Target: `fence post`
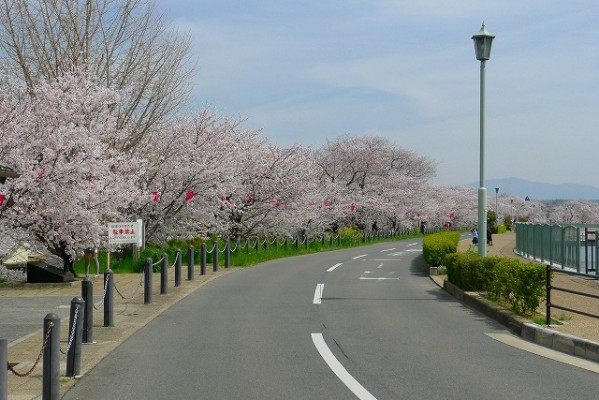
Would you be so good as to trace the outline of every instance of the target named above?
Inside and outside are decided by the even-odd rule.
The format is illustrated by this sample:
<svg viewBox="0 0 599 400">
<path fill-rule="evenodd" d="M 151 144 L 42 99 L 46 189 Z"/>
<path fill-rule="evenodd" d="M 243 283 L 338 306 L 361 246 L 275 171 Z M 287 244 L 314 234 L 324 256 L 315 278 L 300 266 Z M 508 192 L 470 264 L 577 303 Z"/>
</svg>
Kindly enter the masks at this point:
<svg viewBox="0 0 599 400">
<path fill-rule="evenodd" d="M 59 400 L 60 396 L 60 317 L 54 313 L 48 313 L 44 319 L 43 328 L 43 334 L 44 340 L 48 339 L 44 348 L 43 357 L 42 377 L 43 381 L 42 386 L 42 400 Z"/>
<path fill-rule="evenodd" d="M 8 372 L 7 366 L 8 366 L 8 339 L 0 339 L 0 400 L 7 400 L 8 396 L 7 392 Z"/>
<path fill-rule="evenodd" d="M 71 307 L 68 342 L 66 373 L 66 377 L 76 377 L 80 375 L 81 353 L 81 348 L 83 332 L 83 323 L 85 316 L 85 301 L 80 297 L 72 298 Z"/>
<path fill-rule="evenodd" d="M 217 272 L 218 270 L 219 258 L 219 254 L 218 241 L 215 241 L 214 245 L 213 246 L 213 272 Z"/>
<path fill-rule="evenodd" d="M 152 304 L 152 284 L 153 266 L 153 262 L 152 258 L 146 258 L 144 264 L 144 304 Z"/>
<path fill-rule="evenodd" d="M 87 275 L 82 281 L 82 298 L 84 302 L 85 310 L 83 322 L 83 333 L 82 342 L 88 344 L 94 343 L 93 340 L 93 283 Z"/>
<path fill-rule="evenodd" d="M 225 249 L 225 268 L 229 268 L 230 264 L 230 239 L 228 239 L 226 240 Z"/>
<path fill-rule="evenodd" d="M 161 263 L 161 279 L 160 294 L 167 294 L 168 290 L 168 256 L 167 252 L 162 254 Z"/>
<path fill-rule="evenodd" d="M 188 259 L 188 278 L 186 278 L 190 281 L 194 279 L 194 247 L 192 246 L 188 246 L 187 261 Z"/>
<path fill-rule="evenodd" d="M 104 295 L 104 327 L 110 327 L 114 326 L 114 314 L 113 310 L 114 300 L 114 274 L 112 270 L 108 269 L 104 272 L 104 287 L 106 292 Z"/>
<path fill-rule="evenodd" d="M 549 326 L 551 325 L 551 266 L 547 265 L 546 268 L 546 325 Z"/>
<path fill-rule="evenodd" d="M 207 253 L 206 244 L 204 243 L 202 243 L 201 248 L 201 275 L 206 275 L 206 267 Z"/>
<path fill-rule="evenodd" d="M 177 249 L 176 253 L 175 268 L 175 282 L 174 286 L 178 288 L 181 284 L 181 270 L 182 262 L 181 257 L 182 259 L 182 253 L 180 249 Z"/>
</svg>

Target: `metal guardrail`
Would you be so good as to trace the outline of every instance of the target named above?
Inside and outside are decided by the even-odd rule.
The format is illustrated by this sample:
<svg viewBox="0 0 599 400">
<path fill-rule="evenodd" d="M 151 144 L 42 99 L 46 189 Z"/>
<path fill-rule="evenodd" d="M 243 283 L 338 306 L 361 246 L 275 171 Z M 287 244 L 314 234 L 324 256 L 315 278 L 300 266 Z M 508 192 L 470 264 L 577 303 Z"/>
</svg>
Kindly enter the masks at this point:
<svg viewBox="0 0 599 400">
<path fill-rule="evenodd" d="M 574 270 L 578 273 L 599 275 L 599 241 L 596 236 L 599 231 L 599 224 L 575 225 L 545 224 L 516 223 L 515 227 L 516 237 L 516 246 L 515 251 L 522 256 L 548 265 L 553 268 Z"/>
<path fill-rule="evenodd" d="M 552 272 L 563 273 L 580 276 L 587 276 L 587 275 L 566 271 L 552 269 L 550 265 L 547 265 L 546 284 L 546 324 L 549 326 L 552 320 L 551 315 L 551 309 L 554 308 L 559 309 L 581 315 L 597 319 L 599 319 L 599 315 L 591 313 L 589 313 L 579 309 L 575 309 L 552 303 L 552 291 L 559 291 L 582 297 L 599 300 L 599 296 L 593 294 L 555 286 L 552 283 Z"/>
</svg>

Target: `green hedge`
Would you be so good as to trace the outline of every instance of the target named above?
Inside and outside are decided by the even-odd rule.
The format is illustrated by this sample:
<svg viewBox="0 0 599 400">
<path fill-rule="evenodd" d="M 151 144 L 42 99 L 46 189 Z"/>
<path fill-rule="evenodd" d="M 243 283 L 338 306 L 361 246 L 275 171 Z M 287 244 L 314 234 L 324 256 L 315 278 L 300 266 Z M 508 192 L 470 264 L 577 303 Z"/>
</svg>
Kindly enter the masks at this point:
<svg viewBox="0 0 599 400">
<path fill-rule="evenodd" d="M 546 295 L 546 267 L 542 264 L 531 262 L 525 262 L 515 259 L 500 257 L 481 257 L 472 252 L 449 254 L 445 257 L 444 264 L 447 269 L 448 281 L 466 291 L 484 291 L 497 300 L 509 303 L 514 313 L 527 314 L 535 311 Z"/>
<path fill-rule="evenodd" d="M 425 236 L 423 240 L 423 256 L 424 260 L 429 266 L 437 267 L 442 266 L 445 254 L 456 253 L 460 237 L 460 233 L 456 231 L 444 231 Z"/>
</svg>

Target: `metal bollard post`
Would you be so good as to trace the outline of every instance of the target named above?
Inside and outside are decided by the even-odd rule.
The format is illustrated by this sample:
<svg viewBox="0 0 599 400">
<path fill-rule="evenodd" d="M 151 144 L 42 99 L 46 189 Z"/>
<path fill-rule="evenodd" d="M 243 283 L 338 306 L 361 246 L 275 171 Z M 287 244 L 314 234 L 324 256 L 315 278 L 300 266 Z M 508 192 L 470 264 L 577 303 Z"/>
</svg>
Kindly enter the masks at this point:
<svg viewBox="0 0 599 400">
<path fill-rule="evenodd" d="M 230 264 L 230 241 L 231 240 L 227 239 L 225 247 L 225 268 L 229 268 Z"/>
<path fill-rule="evenodd" d="M 152 304 L 152 277 L 153 269 L 152 265 L 153 263 L 151 258 L 146 258 L 144 262 L 144 304 Z"/>
<path fill-rule="evenodd" d="M 546 325 L 549 327 L 551 324 L 551 287 L 552 289 L 551 282 L 551 266 L 547 264 L 546 269 L 546 300 L 545 298 L 546 306 Z"/>
<path fill-rule="evenodd" d="M 201 248 L 201 275 L 206 275 L 206 269 L 207 253 L 206 244 L 204 243 L 202 243 Z"/>
<path fill-rule="evenodd" d="M 82 342 L 86 344 L 90 344 L 94 343 L 93 340 L 93 283 L 87 275 L 82 281 L 82 296 L 81 296 L 85 303 L 85 310 L 83 322 L 83 333 Z"/>
<path fill-rule="evenodd" d="M 189 245 L 188 250 L 187 258 L 188 260 L 188 280 L 194 280 L 194 247 Z"/>
<path fill-rule="evenodd" d="M 43 328 L 43 335 L 45 344 L 43 354 L 42 381 L 42 400 L 59 400 L 60 396 L 60 317 L 53 313 L 48 313 L 44 319 Z"/>
<path fill-rule="evenodd" d="M 8 366 L 8 339 L 0 339 L 0 400 L 8 400 L 8 392 L 7 388 L 8 382 L 8 370 L 6 366 Z"/>
<path fill-rule="evenodd" d="M 82 338 L 83 334 L 83 321 L 85 317 L 85 301 L 80 297 L 74 297 L 71 302 L 71 308 L 69 330 L 67 358 L 66 373 L 66 377 L 77 377 L 80 375 Z"/>
<path fill-rule="evenodd" d="M 217 272 L 218 271 L 219 259 L 219 255 L 218 242 L 216 241 L 213 246 L 213 272 Z"/>
<path fill-rule="evenodd" d="M 168 290 L 168 256 L 167 252 L 162 254 L 161 269 L 161 277 L 160 294 L 167 294 Z"/>
<path fill-rule="evenodd" d="M 114 326 L 114 275 L 113 270 L 107 269 L 104 274 L 104 291 L 105 289 L 104 298 L 104 327 L 110 327 Z"/>
<path fill-rule="evenodd" d="M 181 284 L 181 279 L 182 257 L 182 253 L 180 249 L 177 249 L 176 253 L 175 268 L 175 282 L 174 286 L 178 288 Z"/>
</svg>

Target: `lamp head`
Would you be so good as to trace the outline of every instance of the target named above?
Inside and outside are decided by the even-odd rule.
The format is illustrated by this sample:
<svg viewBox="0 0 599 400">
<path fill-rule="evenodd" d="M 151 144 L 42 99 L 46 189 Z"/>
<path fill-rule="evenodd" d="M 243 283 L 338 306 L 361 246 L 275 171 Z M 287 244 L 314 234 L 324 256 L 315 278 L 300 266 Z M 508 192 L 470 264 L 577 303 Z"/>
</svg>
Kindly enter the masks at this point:
<svg viewBox="0 0 599 400">
<path fill-rule="evenodd" d="M 490 60 L 491 45 L 493 40 L 495 36 L 490 34 L 483 23 L 481 28 L 479 32 L 472 36 L 474 43 L 476 59 L 481 61 Z"/>
</svg>

